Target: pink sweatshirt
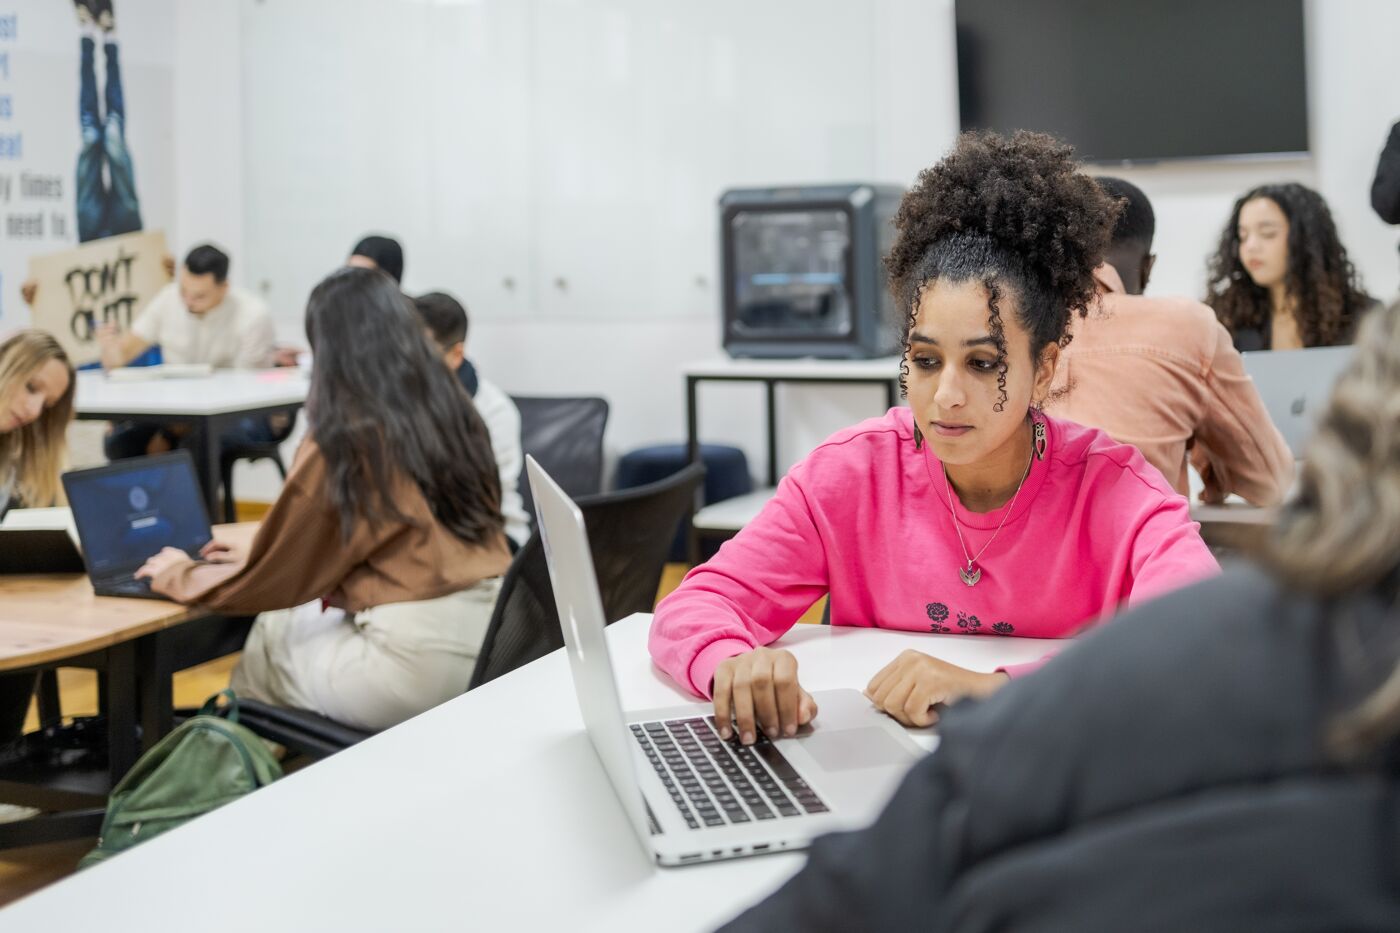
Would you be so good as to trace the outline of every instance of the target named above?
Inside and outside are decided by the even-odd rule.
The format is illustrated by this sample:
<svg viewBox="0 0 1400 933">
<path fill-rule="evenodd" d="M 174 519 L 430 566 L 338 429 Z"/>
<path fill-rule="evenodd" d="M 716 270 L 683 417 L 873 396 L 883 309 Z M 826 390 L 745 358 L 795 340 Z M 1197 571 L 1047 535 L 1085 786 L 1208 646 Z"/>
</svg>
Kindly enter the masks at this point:
<svg viewBox="0 0 1400 933">
<path fill-rule="evenodd" d="M 1105 619 L 1125 603 L 1131 605 L 1220 571 L 1189 515 L 1188 504 L 1133 446 L 1118 444 L 1100 430 L 1049 418 L 1046 458 L 1034 462 L 1000 534 L 978 561 L 983 577 L 973 588 L 962 583 L 958 571 L 965 563 L 950 513 L 942 469 L 927 443 L 915 451 L 911 410 L 899 408 L 837 433 L 790 470 L 763 511 L 658 605 L 648 641 L 655 662 L 678 682 L 707 697 L 715 668 L 725 659 L 777 640 L 821 595 L 831 592 L 831 624 L 943 633 L 1064 638 Z M 1007 510 L 970 513 L 952 496 L 969 554 L 976 554 L 991 537 Z M 1035 663 L 1004 668 L 1013 677 L 1040 666 Z"/>
</svg>

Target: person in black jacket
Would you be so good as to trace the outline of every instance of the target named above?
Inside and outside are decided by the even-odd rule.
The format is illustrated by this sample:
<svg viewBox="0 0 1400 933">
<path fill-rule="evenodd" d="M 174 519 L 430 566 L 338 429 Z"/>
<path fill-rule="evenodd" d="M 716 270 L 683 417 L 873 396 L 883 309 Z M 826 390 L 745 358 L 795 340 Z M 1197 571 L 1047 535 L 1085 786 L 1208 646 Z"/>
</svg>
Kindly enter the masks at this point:
<svg viewBox="0 0 1400 933">
<path fill-rule="evenodd" d="M 1378 216 L 1388 224 L 1400 224 L 1400 120 L 1391 126 L 1388 139 L 1379 159 L 1371 190 L 1371 203 Z"/>
<path fill-rule="evenodd" d="M 1148 604 L 1063 652 L 1054 664 L 982 701 L 961 702 L 942 719 L 940 747 L 912 771 L 872 828 L 818 839 L 803 870 L 767 900 L 737 918 L 725 930 L 1004 930 L 1027 931 L 1398 930 L 1400 926 L 1400 403 L 1400 307 L 1398 302 L 1363 322 L 1355 361 L 1340 381 L 1307 455 L 1300 491 L 1250 565 Z"/>
</svg>

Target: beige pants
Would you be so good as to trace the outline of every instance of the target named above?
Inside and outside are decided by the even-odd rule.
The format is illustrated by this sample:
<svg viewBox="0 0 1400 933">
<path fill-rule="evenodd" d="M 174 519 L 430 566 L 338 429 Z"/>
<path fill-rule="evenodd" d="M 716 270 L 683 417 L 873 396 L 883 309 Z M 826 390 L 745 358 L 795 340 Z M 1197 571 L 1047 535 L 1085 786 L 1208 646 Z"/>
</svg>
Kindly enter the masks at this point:
<svg viewBox="0 0 1400 933">
<path fill-rule="evenodd" d="M 466 691 L 500 588 L 501 578 L 491 578 L 471 588 L 437 599 L 377 606 L 350 616 L 338 609 L 322 609 L 319 601 L 291 609 L 261 613 L 256 619 L 230 684 L 236 694 L 280 706 L 306 709 L 354 727 L 375 731 L 390 727 Z"/>
</svg>

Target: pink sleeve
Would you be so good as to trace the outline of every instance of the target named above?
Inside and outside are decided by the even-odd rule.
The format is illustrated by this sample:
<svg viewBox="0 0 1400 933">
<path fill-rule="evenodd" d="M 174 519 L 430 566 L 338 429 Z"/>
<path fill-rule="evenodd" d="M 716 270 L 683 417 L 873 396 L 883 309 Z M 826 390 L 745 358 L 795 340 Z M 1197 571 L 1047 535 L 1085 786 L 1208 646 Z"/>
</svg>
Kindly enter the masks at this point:
<svg viewBox="0 0 1400 933">
<path fill-rule="evenodd" d="M 1220 573 L 1219 565 L 1200 536 L 1198 523 L 1191 519 L 1188 500 L 1179 496 L 1168 496 L 1149 514 L 1139 527 L 1130 548 L 1128 574 L 1130 585 L 1126 600 L 1127 607 L 1134 607 L 1151 599 Z"/>
<path fill-rule="evenodd" d="M 825 551 L 805 495 L 793 475 L 801 473 L 801 464 L 781 481 L 775 496 L 714 558 L 690 571 L 680 586 L 658 605 L 649 635 L 649 649 L 655 662 L 677 682 L 708 699 L 714 671 L 723 660 L 777 640 L 829 588 Z"/>
<path fill-rule="evenodd" d="M 1125 606 L 1130 607 L 1219 573 L 1219 566 L 1200 537 L 1198 524 L 1191 519 L 1187 499 L 1177 496 L 1168 496 L 1151 512 L 1137 530 L 1128 552 L 1127 578 L 1130 582 Z M 997 669 L 1015 680 L 1038 670 L 1055 655 L 1048 654 L 1039 660 L 1002 666 Z"/>
</svg>

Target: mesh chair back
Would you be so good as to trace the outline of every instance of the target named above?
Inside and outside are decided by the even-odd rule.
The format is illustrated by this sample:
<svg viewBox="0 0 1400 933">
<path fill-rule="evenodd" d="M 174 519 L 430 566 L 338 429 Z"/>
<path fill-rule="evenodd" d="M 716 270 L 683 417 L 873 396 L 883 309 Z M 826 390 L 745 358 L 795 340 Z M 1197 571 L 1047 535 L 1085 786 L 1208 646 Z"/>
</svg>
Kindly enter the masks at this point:
<svg viewBox="0 0 1400 933">
<path fill-rule="evenodd" d="M 607 623 L 612 623 L 633 613 L 652 611 L 664 566 L 677 525 L 683 520 L 705 473 L 702 465 L 693 464 L 665 479 L 646 486 L 575 499 L 583 514 Z M 469 688 L 474 688 L 563 646 L 563 636 L 538 529 L 515 557 L 504 581 Z"/>
<path fill-rule="evenodd" d="M 609 413 L 607 400 L 596 397 L 516 397 L 512 398 L 520 413 L 522 452 L 533 456 L 572 498 L 597 494 L 602 490 L 603 464 L 603 437 Z M 522 466 L 519 489 L 533 524 L 534 508 L 527 477 Z"/>
</svg>

